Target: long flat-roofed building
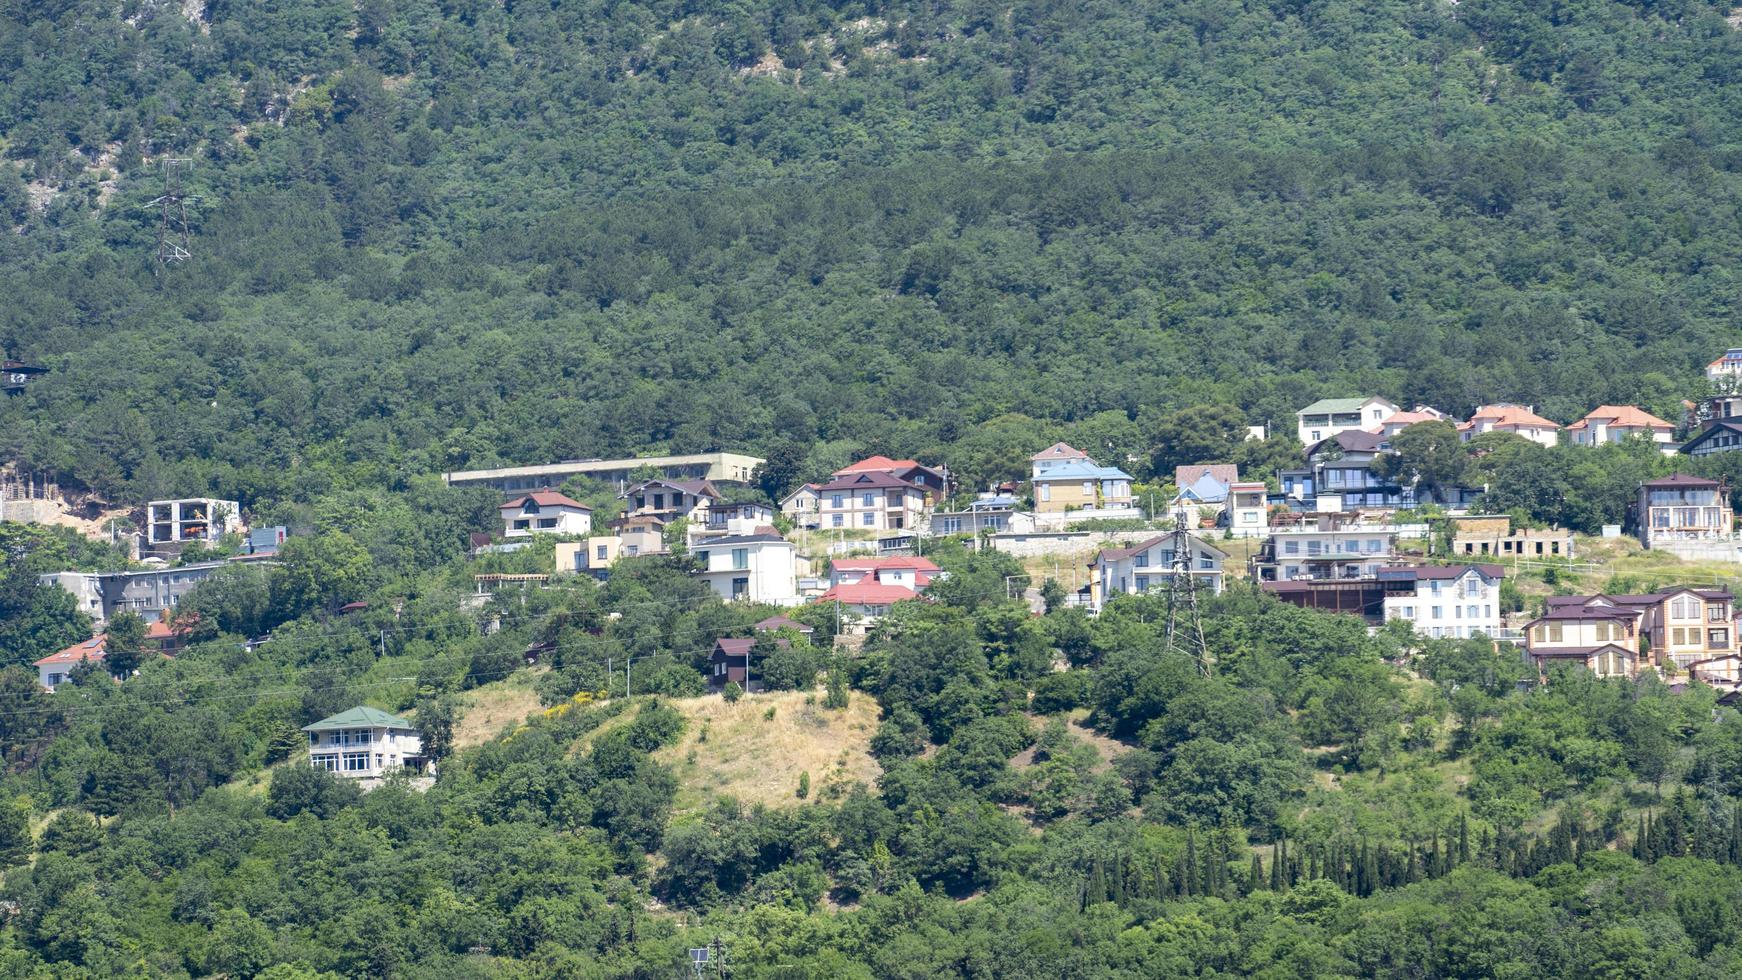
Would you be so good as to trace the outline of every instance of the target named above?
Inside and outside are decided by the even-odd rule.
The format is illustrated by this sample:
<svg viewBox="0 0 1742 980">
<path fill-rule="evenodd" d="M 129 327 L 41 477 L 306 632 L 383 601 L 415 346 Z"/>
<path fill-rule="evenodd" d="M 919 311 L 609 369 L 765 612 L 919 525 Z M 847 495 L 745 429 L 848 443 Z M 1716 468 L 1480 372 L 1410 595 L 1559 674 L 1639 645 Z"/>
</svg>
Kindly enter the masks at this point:
<svg viewBox="0 0 1742 980">
<path fill-rule="evenodd" d="M 668 479 L 700 480 L 746 483 L 764 459 L 726 451 L 694 454 L 643 457 L 639 458 L 570 460 L 551 464 L 451 472 L 442 474 L 448 485 L 468 487 L 483 486 L 493 487 L 506 493 L 556 487 L 572 476 L 586 476 L 616 484 L 621 488 L 632 482 L 631 475 L 645 468 L 652 468 Z"/>
</svg>

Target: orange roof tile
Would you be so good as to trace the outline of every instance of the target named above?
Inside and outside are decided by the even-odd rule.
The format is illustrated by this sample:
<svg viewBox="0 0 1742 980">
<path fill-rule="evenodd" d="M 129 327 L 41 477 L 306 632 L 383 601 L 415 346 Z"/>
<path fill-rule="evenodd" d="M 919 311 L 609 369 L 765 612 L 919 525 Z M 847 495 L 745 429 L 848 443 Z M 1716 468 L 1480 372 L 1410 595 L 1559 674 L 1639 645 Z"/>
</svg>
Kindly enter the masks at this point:
<svg viewBox="0 0 1742 980">
<path fill-rule="evenodd" d="M 1490 428 L 1529 427 L 1543 427 L 1559 429 L 1559 425 L 1534 413 L 1525 407 L 1511 404 L 1481 406 L 1469 421 L 1460 425 L 1460 431 L 1475 427 L 1478 422 L 1486 421 L 1490 423 Z"/>
<path fill-rule="evenodd" d="M 1581 430 L 1587 428 L 1592 422 L 1606 420 L 1610 427 L 1627 428 L 1647 428 L 1673 431 L 1674 425 L 1633 406 L 1619 406 L 1603 405 L 1591 411 L 1584 417 L 1568 426 L 1568 430 Z"/>
<path fill-rule="evenodd" d="M 74 664 L 86 660 L 99 661 L 104 658 L 106 647 L 106 634 L 84 641 L 42 658 L 35 662 L 35 666 Z"/>
</svg>

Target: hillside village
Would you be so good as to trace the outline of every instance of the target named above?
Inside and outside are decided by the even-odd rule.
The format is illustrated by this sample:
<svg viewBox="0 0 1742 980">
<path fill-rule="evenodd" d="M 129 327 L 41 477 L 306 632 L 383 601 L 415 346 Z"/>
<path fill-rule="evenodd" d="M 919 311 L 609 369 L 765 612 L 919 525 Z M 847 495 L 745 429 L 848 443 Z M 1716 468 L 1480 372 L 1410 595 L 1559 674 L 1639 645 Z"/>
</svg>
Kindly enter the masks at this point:
<svg viewBox="0 0 1742 980">
<path fill-rule="evenodd" d="M 674 562 L 718 600 L 772 611 L 743 636 L 719 636 L 701 669 L 710 687 L 761 690 L 751 662 L 758 635 L 796 628 L 808 645 L 814 629 L 781 613 L 803 609 L 829 619 L 831 643 L 856 645 L 905 603 L 928 601 L 930 588 L 952 574 L 926 555 L 944 541 L 1007 557 L 1006 589 L 1040 614 L 1055 605 L 1097 614 L 1124 595 L 1161 593 L 1171 607 L 1247 586 L 1301 608 L 1358 616 L 1370 631 L 1405 629 L 1431 638 L 1484 638 L 1516 648 L 1538 678 L 1570 663 L 1607 678 L 1653 672 L 1675 685 L 1696 681 L 1742 697 L 1742 648 L 1733 593 L 1709 574 L 1714 563 L 1742 563 L 1728 482 L 1680 471 L 1742 445 L 1742 349 L 1733 349 L 1707 366 L 1708 395 L 1684 403 L 1685 417 L 1674 424 L 1633 406 L 1600 406 L 1563 426 L 1517 404 L 1482 405 L 1463 421 L 1425 404 L 1408 409 L 1380 396 L 1323 398 L 1299 409 L 1291 435 L 1251 425 L 1244 441 L 1298 445 L 1297 463 L 1259 472 L 1217 459 L 1181 464 L 1145 483 L 1124 469 L 1139 457 L 1101 459 L 1064 441 L 1037 448 L 1023 463 L 1029 477 L 972 489 L 958 484 L 947 462 L 871 456 L 771 495 L 759 479 L 765 460 L 734 452 L 535 464 L 444 473 L 445 485 L 499 493 L 498 523 L 469 533 L 472 557 L 539 556 L 522 571 L 476 573 L 473 606 L 507 590 L 601 584 L 647 561 Z M 106 661 L 108 623 L 121 614 L 145 624 L 145 648 L 168 657 L 184 644 L 194 624 L 177 609 L 184 597 L 225 568 L 273 567 L 293 528 L 251 526 L 238 500 L 190 498 L 145 501 L 133 520 L 109 520 L 105 534 L 129 559 L 111 567 L 41 573 L 39 582 L 66 591 L 93 626 L 93 635 L 35 662 L 46 691 Z M 1523 595 L 1523 580 L 1593 579 L 1577 535 L 1520 511 L 1489 513 L 1494 487 L 1451 484 L 1431 473 L 1434 453 L 1506 451 L 1509 439 L 1547 447 L 1650 446 L 1669 474 L 1639 481 L 1624 511 L 1600 528 L 1599 540 L 1635 539 L 1646 550 L 1706 564 L 1679 582 L 1662 570 L 1649 592 Z M 52 511 L 51 492 L 26 480 L 7 483 L 14 516 L 33 521 Z M 327 756 L 311 755 L 313 764 L 346 773 Z M 355 601 L 335 610 L 342 616 L 367 607 Z"/>
</svg>

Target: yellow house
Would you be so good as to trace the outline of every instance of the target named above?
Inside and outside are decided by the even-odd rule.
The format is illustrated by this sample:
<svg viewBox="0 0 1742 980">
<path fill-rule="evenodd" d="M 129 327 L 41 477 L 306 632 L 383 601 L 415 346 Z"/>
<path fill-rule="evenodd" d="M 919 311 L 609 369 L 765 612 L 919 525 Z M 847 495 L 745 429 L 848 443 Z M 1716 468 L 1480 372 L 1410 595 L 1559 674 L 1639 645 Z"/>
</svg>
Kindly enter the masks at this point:
<svg viewBox="0 0 1742 980">
<path fill-rule="evenodd" d="M 1082 452 L 1064 443 L 1058 443 L 1031 458 L 1035 508 L 1036 513 L 1058 513 L 1084 509 L 1120 510 L 1133 508 L 1132 477 L 1117 468 L 1101 466 Z"/>
</svg>

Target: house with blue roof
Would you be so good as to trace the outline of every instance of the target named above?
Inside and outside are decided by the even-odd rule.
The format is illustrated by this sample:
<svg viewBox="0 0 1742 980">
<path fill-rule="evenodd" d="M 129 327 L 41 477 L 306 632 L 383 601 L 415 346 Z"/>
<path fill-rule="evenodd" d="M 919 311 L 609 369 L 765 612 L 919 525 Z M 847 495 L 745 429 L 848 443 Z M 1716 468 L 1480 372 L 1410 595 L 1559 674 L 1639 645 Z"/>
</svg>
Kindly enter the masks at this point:
<svg viewBox="0 0 1742 980">
<path fill-rule="evenodd" d="M 1036 513 L 1060 513 L 1077 510 L 1115 510 L 1134 509 L 1133 477 L 1118 468 L 1101 466 L 1081 451 L 1060 443 L 1032 457 L 1032 478 Z"/>
</svg>

